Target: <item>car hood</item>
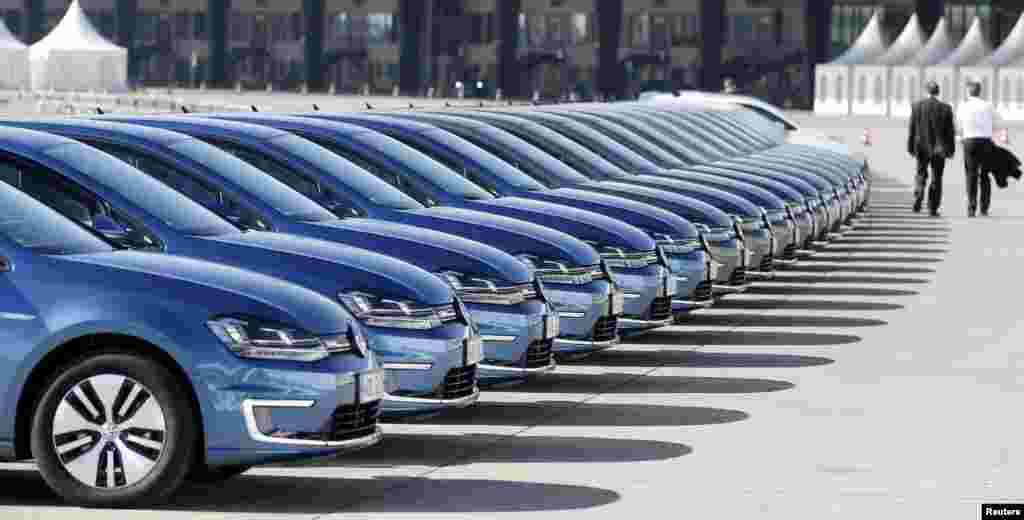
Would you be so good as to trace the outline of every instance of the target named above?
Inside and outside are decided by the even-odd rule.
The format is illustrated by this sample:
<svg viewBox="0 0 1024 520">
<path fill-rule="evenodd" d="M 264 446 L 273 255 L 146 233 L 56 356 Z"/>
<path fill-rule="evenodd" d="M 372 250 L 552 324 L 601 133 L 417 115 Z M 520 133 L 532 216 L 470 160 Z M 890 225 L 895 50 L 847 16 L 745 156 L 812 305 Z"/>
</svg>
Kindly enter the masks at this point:
<svg viewBox="0 0 1024 520">
<path fill-rule="evenodd" d="M 759 207 L 746 199 L 728 192 L 696 183 L 665 177 L 657 177 L 653 176 L 642 181 L 649 185 L 656 184 L 677 193 L 704 201 L 726 212 L 745 217 L 758 217 L 761 215 Z"/>
<path fill-rule="evenodd" d="M 543 258 L 564 259 L 577 266 L 593 265 L 600 262 L 600 257 L 596 250 L 584 242 L 565 233 L 546 227 L 515 219 L 484 212 L 452 207 L 434 207 L 414 210 L 396 212 L 397 217 L 402 223 L 434 229 L 453 234 L 490 245 L 514 255 L 525 254 L 532 254 Z"/>
<path fill-rule="evenodd" d="M 401 260 L 363 249 L 359 249 L 325 241 L 280 233 L 249 232 L 223 236 L 205 237 L 196 241 L 208 246 L 202 249 L 204 258 L 227 263 L 242 263 L 246 268 L 284 279 L 315 290 L 331 298 L 336 298 L 338 292 L 358 290 L 396 299 L 411 299 L 426 305 L 439 305 L 451 303 L 453 296 L 447 284 L 429 272 Z"/>
<path fill-rule="evenodd" d="M 732 193 L 768 210 L 774 210 L 785 209 L 785 201 L 770 191 L 747 182 L 711 174 L 685 170 L 667 170 L 667 174 L 677 174 L 681 180 L 695 183 L 706 184 L 708 187 Z"/>
<path fill-rule="evenodd" d="M 370 219 L 348 219 L 325 222 L 304 223 L 296 232 L 306 236 L 378 251 L 413 264 L 432 272 L 452 270 L 468 274 L 475 274 L 511 284 L 531 283 L 533 275 L 527 266 L 510 254 L 483 243 L 428 228 Z"/>
<path fill-rule="evenodd" d="M 619 220 L 593 212 L 574 208 L 559 204 L 516 197 L 501 197 L 492 200 L 467 202 L 466 207 L 532 222 L 561 231 L 583 240 L 609 246 L 622 248 L 628 251 L 649 251 L 656 248 L 655 240 L 638 228 Z"/>
<path fill-rule="evenodd" d="M 678 215 L 654 205 L 636 201 L 627 198 L 576 188 L 560 188 L 556 189 L 528 193 L 520 196 L 530 199 L 565 205 L 605 215 L 628 223 L 643 230 L 683 238 L 697 238 L 697 229 L 689 221 Z"/>
<path fill-rule="evenodd" d="M 767 167 L 774 168 L 785 168 L 817 175 L 834 185 L 842 185 L 850 176 L 822 158 L 812 159 L 793 154 L 777 153 L 769 153 L 751 157 L 744 158 L 737 161 L 754 161 Z"/>
<path fill-rule="evenodd" d="M 818 191 L 825 190 L 830 192 L 832 185 L 822 177 L 799 168 L 784 165 L 759 163 L 755 161 L 750 161 L 732 160 L 727 162 L 716 163 L 708 166 L 723 169 L 755 174 L 765 174 L 774 175 L 791 176 L 804 181 L 811 185 Z"/>
<path fill-rule="evenodd" d="M 733 222 L 725 212 L 707 203 L 692 197 L 682 195 L 663 186 L 658 177 L 640 175 L 617 181 L 596 181 L 579 187 L 581 188 L 623 197 L 651 204 L 670 211 L 684 218 L 693 223 L 699 223 L 714 227 L 732 226 Z"/>
<path fill-rule="evenodd" d="M 225 313 L 254 314 L 264 318 L 294 324 L 308 331 L 319 334 L 345 332 L 354 318 L 336 302 L 312 291 L 276 278 L 227 265 L 173 255 L 122 250 L 113 252 L 56 257 L 61 260 L 108 270 L 101 277 L 115 287 L 125 289 L 137 286 L 136 294 L 142 299 L 135 304 L 144 304 L 147 293 L 158 291 L 161 295 L 172 294 L 180 287 L 191 298 L 177 303 L 185 305 L 206 305 L 212 314 Z"/>
<path fill-rule="evenodd" d="M 765 189 L 788 201 L 800 201 L 806 196 L 813 195 L 817 193 L 812 186 L 801 180 L 789 176 L 790 182 L 783 182 L 774 178 L 751 174 L 719 169 L 707 166 L 696 166 L 685 170 L 739 181 Z"/>
</svg>

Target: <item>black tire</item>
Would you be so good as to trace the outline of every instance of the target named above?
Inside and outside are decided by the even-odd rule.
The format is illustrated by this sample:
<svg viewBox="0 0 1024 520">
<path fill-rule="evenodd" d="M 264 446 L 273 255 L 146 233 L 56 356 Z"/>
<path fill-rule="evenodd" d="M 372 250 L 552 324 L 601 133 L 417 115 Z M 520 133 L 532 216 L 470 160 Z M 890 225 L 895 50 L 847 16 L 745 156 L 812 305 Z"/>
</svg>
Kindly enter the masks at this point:
<svg viewBox="0 0 1024 520">
<path fill-rule="evenodd" d="M 249 470 L 253 466 L 245 465 L 223 466 L 210 467 L 205 465 L 194 468 L 187 478 L 189 481 L 199 483 L 214 483 L 223 481 L 240 475 Z"/>
<path fill-rule="evenodd" d="M 194 459 L 198 436 L 198 416 L 187 389 L 165 366 L 149 358 L 126 352 L 105 352 L 82 358 L 59 368 L 47 383 L 32 415 L 31 450 L 43 478 L 60 497 L 72 504 L 91 507 L 119 507 L 148 505 L 160 502 L 171 494 L 182 484 Z M 96 385 L 121 380 L 118 392 L 136 391 L 121 398 L 121 392 L 106 409 L 112 409 L 114 417 L 104 420 L 104 413 L 96 413 L 93 418 L 82 422 L 88 429 L 67 429 L 68 418 L 80 419 L 92 412 L 86 407 L 86 413 L 68 414 L 69 409 L 78 410 L 86 403 L 105 403 L 112 400 L 95 397 L 112 395 L 107 390 L 117 385 Z M 162 434 L 156 429 L 118 429 L 151 420 L 156 415 L 161 416 Z M 85 445 L 58 453 L 58 443 L 64 448 L 86 440 Z M 62 429 L 84 433 L 61 433 L 60 437 L 54 437 L 55 424 Z M 95 483 L 87 486 L 81 478 L 94 474 Z M 116 417 L 119 411 L 125 412 L 123 422 Z M 96 459 L 96 471 L 89 470 Z M 151 413 L 155 403 L 158 414 Z M 160 447 L 147 448 L 146 443 Z M 77 478 L 70 468 L 76 468 Z"/>
</svg>

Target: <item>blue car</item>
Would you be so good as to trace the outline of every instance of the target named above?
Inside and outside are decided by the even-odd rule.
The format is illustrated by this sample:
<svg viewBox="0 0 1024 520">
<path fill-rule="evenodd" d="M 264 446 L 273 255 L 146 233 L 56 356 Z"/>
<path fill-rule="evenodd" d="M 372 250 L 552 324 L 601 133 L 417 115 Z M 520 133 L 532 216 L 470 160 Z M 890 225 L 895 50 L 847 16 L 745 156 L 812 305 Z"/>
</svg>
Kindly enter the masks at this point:
<svg viewBox="0 0 1024 520">
<path fill-rule="evenodd" d="M 164 184 L 106 153 L 68 138 L 52 135 L 29 156 L 39 165 L 0 164 L 0 179 L 128 249 L 155 251 L 242 267 L 301 285 L 339 302 L 366 326 L 369 345 L 387 370 L 390 394 L 382 409 L 386 415 L 434 412 L 444 408 L 466 406 L 478 399 L 475 370 L 481 355 L 480 337 L 450 287 L 431 273 L 399 260 L 377 253 L 323 241 L 263 231 L 267 226 L 256 214 L 242 212 L 245 230 L 197 204 Z M 421 365 L 430 368 L 413 372 L 400 370 L 403 363 Z M 297 211 L 309 208 L 288 208 Z"/>
<path fill-rule="evenodd" d="M 328 209 L 338 217 L 365 217 L 444 232 L 484 243 L 533 263 L 538 277 L 544 282 L 544 296 L 558 312 L 559 334 L 553 345 L 554 353 L 558 356 L 592 352 L 619 344 L 617 320 L 622 311 L 623 300 L 621 291 L 615 288 L 597 252 L 590 246 L 563 233 L 522 221 L 459 208 L 427 207 L 368 172 L 366 168 L 380 169 L 373 161 L 379 161 L 388 168 L 399 168 L 406 164 L 429 165 L 432 160 L 385 136 L 359 128 L 359 143 L 380 152 L 371 155 L 371 162 L 359 160 L 358 165 L 307 139 L 270 127 L 218 119 L 188 116 L 174 116 L 126 118 L 118 116 L 126 122 L 177 131 L 211 143 L 272 174 L 294 188 L 305 190 L 301 185 L 314 186 L 319 198 L 319 207 Z M 396 143 L 404 154 L 395 159 L 388 158 Z M 312 124 L 315 120 L 295 118 L 299 123 Z M 320 121 L 320 126 L 334 128 L 335 124 Z M 497 338 L 498 349 L 503 338 Z"/>
<path fill-rule="evenodd" d="M 662 171 L 659 166 L 602 133 L 572 119 L 553 113 L 532 110 L 502 112 L 498 114 L 541 125 L 570 141 L 606 160 L 614 169 L 604 165 L 578 170 L 587 172 L 591 179 L 603 182 L 588 185 L 588 189 L 643 202 L 671 210 L 694 223 L 700 228 L 714 258 L 721 265 L 714 278 L 713 291 L 717 296 L 742 292 L 747 289 L 747 270 L 751 257 L 750 249 L 745 245 L 740 226 L 723 211 L 699 200 L 677 194 L 658 177 L 645 175 L 649 172 L 656 173 Z M 557 135 L 547 132 L 543 140 L 533 140 L 534 144 L 543 143 L 558 143 Z M 541 130 L 531 127 L 528 131 L 517 134 L 525 139 Z M 563 150 L 571 150 L 570 143 L 563 143 Z"/>
<path fill-rule="evenodd" d="M 759 165 L 776 169 L 782 168 L 825 178 L 834 186 L 828 194 L 845 214 L 851 214 L 862 204 L 866 185 L 862 163 L 857 163 L 834 152 L 809 146 L 782 144 L 751 130 L 750 125 L 746 125 L 738 114 L 732 112 L 678 111 L 663 111 L 662 115 L 672 117 L 677 124 L 682 123 L 687 131 L 698 133 L 704 138 L 720 147 L 733 146 L 742 149 L 743 153 L 732 158 L 747 160 L 755 159 Z M 726 158 L 716 163 L 721 166 L 729 166 L 732 162 Z M 642 110 L 655 110 L 650 107 Z M 839 227 L 837 222 L 834 229 Z"/>
<path fill-rule="evenodd" d="M 424 112 L 402 113 L 387 113 L 387 116 L 408 118 L 441 128 L 498 157 L 503 162 L 491 162 L 492 167 L 476 170 L 477 177 L 470 180 L 498 196 L 511 196 L 554 203 L 600 213 L 632 224 L 656 239 L 659 247 L 666 255 L 667 265 L 674 279 L 675 293 L 672 300 L 672 311 L 677 315 L 712 304 L 712 280 L 709 267 L 710 260 L 701 244 L 699 231 L 684 217 L 653 205 L 621 197 L 588 190 L 589 179 L 541 149 L 499 128 L 465 118 Z M 420 138 L 415 127 L 408 134 L 398 135 L 397 131 L 391 133 L 392 137 L 414 142 Z M 441 134 L 438 139 L 449 136 Z M 446 153 L 439 149 L 438 155 Z"/>
<path fill-rule="evenodd" d="M 507 163 L 471 143 L 435 126 L 385 116 L 334 114 L 317 116 L 321 119 L 355 124 L 380 132 L 430 157 L 447 168 L 409 168 L 401 175 L 390 175 L 391 181 L 406 186 L 416 185 L 415 189 L 444 205 L 467 208 L 530 221 L 567 233 L 588 242 L 598 250 L 614 275 L 615 283 L 623 288 L 625 299 L 624 313 L 620 322 L 620 330 L 627 334 L 643 332 L 670 324 L 673 320 L 672 300 L 676 290 L 676 283 L 671 279 L 667 261 L 657 250 L 653 239 L 641 230 L 622 221 L 596 213 L 552 203 L 518 197 L 497 197 L 482 186 L 469 180 L 479 181 L 486 172 L 510 171 Z"/>
<path fill-rule="evenodd" d="M 650 125 L 656 125 L 664 131 L 670 129 L 672 125 L 651 118 L 650 114 L 644 114 L 644 109 L 637 109 L 627 112 L 621 107 L 617 110 L 592 108 L 558 112 L 584 119 L 591 124 L 598 125 L 606 131 L 616 132 L 621 138 L 626 139 L 640 152 L 663 168 L 657 175 L 672 176 L 672 171 L 694 165 L 705 164 L 727 169 L 737 165 L 756 165 L 761 168 L 784 169 L 783 173 L 800 175 L 804 177 L 815 177 L 824 182 L 833 184 L 830 189 L 822 192 L 825 206 L 831 213 L 834 230 L 838 231 L 839 222 L 842 217 L 842 200 L 837 190 L 843 184 L 835 179 L 830 179 L 828 174 L 802 170 L 797 165 L 789 164 L 787 169 L 781 162 L 790 162 L 791 158 L 775 159 L 747 154 L 711 162 L 712 156 L 700 156 L 694 150 L 680 146 L 673 140 L 662 137 L 659 133 L 650 131 L 646 126 L 638 124 L 639 119 Z M 647 140 L 654 140 L 661 146 L 656 146 Z M 688 128 L 688 132 L 694 132 L 694 128 Z M 701 135 L 705 139 L 709 138 L 705 135 Z"/>
<path fill-rule="evenodd" d="M 668 130 L 668 126 L 641 113 L 624 114 L 620 111 L 575 108 L 571 109 L 549 109 L 554 113 L 560 113 L 634 144 L 638 150 L 647 150 L 653 160 L 661 157 L 659 165 L 665 168 L 680 168 L 695 161 L 689 154 L 694 152 L 662 134 Z M 766 225 L 761 213 L 762 209 L 740 197 L 733 196 L 715 189 L 683 184 L 674 181 L 665 183 L 665 187 L 671 186 L 682 194 L 698 198 L 730 214 L 741 222 L 748 238 L 748 244 L 753 254 L 751 259 L 752 273 L 762 278 L 770 277 L 774 268 L 774 260 L 772 254 L 773 234 L 771 228 Z"/>
<path fill-rule="evenodd" d="M 209 480 L 242 472 L 250 466 L 274 461 L 331 455 L 373 445 L 382 438 L 377 418 L 385 380 L 358 322 L 336 302 L 297 285 L 246 270 L 205 261 L 148 252 L 124 250 L 20 192 L 0 182 L 0 266 L 5 282 L 0 294 L 4 363 L 0 456 L 5 461 L 34 459 L 43 479 L 62 499 L 80 506 L 125 507 L 158 503 L 174 492 L 186 478 Z M 45 134 L 2 128 L 0 145 L 7 162 L 45 170 L 33 150 L 67 146 Z"/>
<path fill-rule="evenodd" d="M 506 114 L 480 111 L 466 111 L 455 115 L 489 124 L 506 131 L 550 154 L 550 160 L 564 164 L 568 170 L 562 170 L 560 175 L 546 175 L 542 178 L 546 183 L 558 186 L 570 186 L 582 190 L 588 190 L 608 184 L 618 184 L 628 187 L 631 176 L 600 156 L 555 131 L 531 121 L 510 116 Z M 766 215 L 778 240 L 774 255 L 776 263 L 791 264 L 795 261 L 801 232 L 805 237 L 811 230 L 810 220 L 793 212 L 786 204 L 791 201 L 803 201 L 799 194 L 785 193 L 788 199 L 782 201 L 774 200 L 780 193 L 746 183 L 733 184 L 727 179 L 712 177 L 709 186 L 742 196 L 746 196 L 763 208 L 771 207 Z M 536 176 L 542 176 L 544 171 L 555 171 L 550 167 L 545 169 L 531 168 L 529 162 L 525 160 L 518 165 L 525 172 L 536 172 Z M 666 200 L 657 206 L 670 210 L 674 205 L 670 195 L 666 195 Z M 614 180 L 592 182 L 590 177 Z M 778 209 L 780 201 L 783 209 Z M 671 247 L 664 243 L 663 247 Z"/>
<path fill-rule="evenodd" d="M 505 382 L 552 370 L 555 366 L 551 351 L 552 339 L 558 335 L 558 319 L 545 302 L 543 292 L 532 272 L 515 257 L 487 245 L 445 233 L 425 232 L 423 228 L 365 218 L 335 206 L 339 216 L 306 197 L 321 198 L 308 184 L 296 183 L 278 172 L 277 179 L 218 148 L 184 134 L 160 129 L 107 121 L 57 120 L 21 124 L 71 138 L 105 151 L 159 179 L 186 196 L 235 223 L 258 220 L 264 224 L 261 230 L 304 236 L 382 252 L 442 276 L 452 284 L 480 328 L 484 346 L 484 360 L 477 366 L 480 383 Z M 433 364 L 396 360 L 384 362 L 393 373 L 416 374 L 434 370 Z M 396 394 L 389 399 L 390 407 L 405 399 Z M 367 180 L 389 187 L 366 173 Z M 234 200 L 237 204 L 220 204 L 221 200 Z M 420 400 L 412 399 L 407 401 L 415 406 Z"/>
</svg>

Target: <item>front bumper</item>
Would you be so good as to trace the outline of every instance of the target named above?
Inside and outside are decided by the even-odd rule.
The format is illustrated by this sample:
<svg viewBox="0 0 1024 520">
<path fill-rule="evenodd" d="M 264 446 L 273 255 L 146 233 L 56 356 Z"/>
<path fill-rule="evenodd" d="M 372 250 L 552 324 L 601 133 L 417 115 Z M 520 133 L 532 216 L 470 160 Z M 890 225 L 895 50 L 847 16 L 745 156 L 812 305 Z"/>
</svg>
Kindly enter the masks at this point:
<svg viewBox="0 0 1024 520">
<path fill-rule="evenodd" d="M 483 385 L 505 382 L 517 379 L 524 379 L 530 375 L 555 369 L 551 343 L 554 338 L 546 336 L 546 324 L 552 315 L 547 304 L 537 299 L 514 305 L 494 305 L 470 303 L 466 305 L 480 329 L 483 344 L 484 356 L 478 367 L 479 383 Z"/>
<path fill-rule="evenodd" d="M 676 293 L 677 285 L 674 275 L 670 274 L 669 270 L 660 265 L 654 264 L 639 269 L 612 268 L 612 272 L 617 285 L 624 293 L 624 310 L 618 321 L 620 334 L 624 335 L 649 330 L 671 324 L 673 318 L 671 306 L 671 297 Z"/>
<path fill-rule="evenodd" d="M 465 406 L 461 399 L 476 390 L 477 383 L 476 364 L 480 361 L 481 354 L 469 349 L 470 327 L 462 324 L 452 323 L 440 328 L 424 331 L 369 328 L 370 349 L 374 351 L 381 365 L 385 369 L 389 383 L 389 397 L 384 399 L 382 406 L 383 417 L 404 416 L 414 413 L 433 413 L 449 407 Z M 458 390 L 450 389 L 452 374 L 460 374 L 465 371 L 472 371 L 468 386 L 460 383 Z"/>
<path fill-rule="evenodd" d="M 676 315 L 694 310 L 710 307 L 714 302 L 711 288 L 714 278 L 712 271 L 717 275 L 718 262 L 712 270 L 711 258 L 702 250 L 697 250 L 686 254 L 666 254 L 669 263 L 669 267 L 676 280 L 676 293 L 672 299 L 672 313 Z"/>
<path fill-rule="evenodd" d="M 739 241 L 734 239 L 710 244 L 712 257 L 721 264 L 712 285 L 713 295 L 718 296 L 745 292 L 749 286 L 747 275 L 748 266 L 752 256 L 748 249 Z"/>
<path fill-rule="evenodd" d="M 598 280 L 584 286 L 574 286 L 545 283 L 545 294 L 559 314 L 560 334 L 553 342 L 552 349 L 555 356 L 584 354 L 609 348 L 619 343 L 618 322 L 624 307 L 624 302 L 620 290 L 616 297 L 617 307 L 613 308 L 610 294 L 614 290 L 612 284 L 605 280 Z"/>
</svg>

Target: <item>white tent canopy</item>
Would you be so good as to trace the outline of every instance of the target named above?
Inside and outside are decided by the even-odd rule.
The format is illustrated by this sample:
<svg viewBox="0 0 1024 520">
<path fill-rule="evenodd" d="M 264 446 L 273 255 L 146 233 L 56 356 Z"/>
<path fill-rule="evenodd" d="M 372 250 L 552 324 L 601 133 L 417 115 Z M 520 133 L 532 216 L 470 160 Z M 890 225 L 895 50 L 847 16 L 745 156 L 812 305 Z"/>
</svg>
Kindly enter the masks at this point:
<svg viewBox="0 0 1024 520">
<path fill-rule="evenodd" d="M 846 52 L 830 62 L 817 65 L 815 69 L 817 92 L 814 108 L 815 113 L 826 114 L 848 114 L 850 110 L 853 65 L 869 63 L 884 54 L 887 46 L 881 26 L 880 11 L 876 11 L 861 34 Z"/>
<path fill-rule="evenodd" d="M 901 98 L 903 94 L 903 78 L 899 76 L 899 82 L 893 82 L 890 72 L 890 66 L 905 64 L 923 49 L 925 39 L 916 13 L 908 21 L 901 33 L 885 53 L 866 64 L 853 66 L 853 79 L 857 91 L 850 108 L 854 114 L 885 115 L 889 113 L 889 99 L 898 92 Z"/>
<path fill-rule="evenodd" d="M 80 6 L 78 0 L 74 0 L 59 23 L 49 34 L 29 48 L 32 88 L 36 90 L 52 89 L 57 90 L 122 90 L 126 88 L 127 65 L 127 51 L 104 38 L 92 24 Z"/>
<path fill-rule="evenodd" d="M 923 96 L 923 86 L 929 78 L 924 68 L 937 64 L 951 54 L 955 49 L 950 35 L 946 18 L 942 17 L 938 21 L 934 30 L 924 47 L 904 65 L 892 67 L 892 75 L 901 77 L 906 83 L 907 87 L 905 96 L 898 100 L 894 98 L 890 100 L 890 115 L 894 116 L 905 117 L 909 116 L 913 101 Z M 952 83 L 942 86 L 940 81 L 941 96 L 945 97 L 949 94 Z"/>
<path fill-rule="evenodd" d="M 0 17 L 0 70 L 4 70 L 4 74 L 0 75 L 0 88 L 7 89 L 23 89 L 29 87 L 29 71 L 28 46 L 16 38 L 10 31 L 4 21 Z"/>
<path fill-rule="evenodd" d="M 992 53 L 992 48 L 984 34 L 979 18 L 976 17 L 959 46 L 950 54 L 934 66 L 927 69 L 926 75 L 932 78 L 944 88 L 947 83 L 951 86 L 945 95 L 956 105 L 963 99 L 964 93 L 959 67 L 976 65 Z M 983 95 L 987 97 L 991 84 L 982 80 Z"/>
<path fill-rule="evenodd" d="M 1001 45 L 992 53 L 975 66 L 961 67 L 961 76 L 965 78 L 969 77 L 980 81 L 983 85 L 983 95 L 992 101 L 1000 113 L 1017 118 L 1013 113 L 1024 112 L 1024 88 L 1014 88 L 1018 78 L 1024 71 L 1009 66 L 1024 59 L 1024 13 L 1022 15 Z M 987 90 L 984 85 L 992 85 Z"/>
</svg>

